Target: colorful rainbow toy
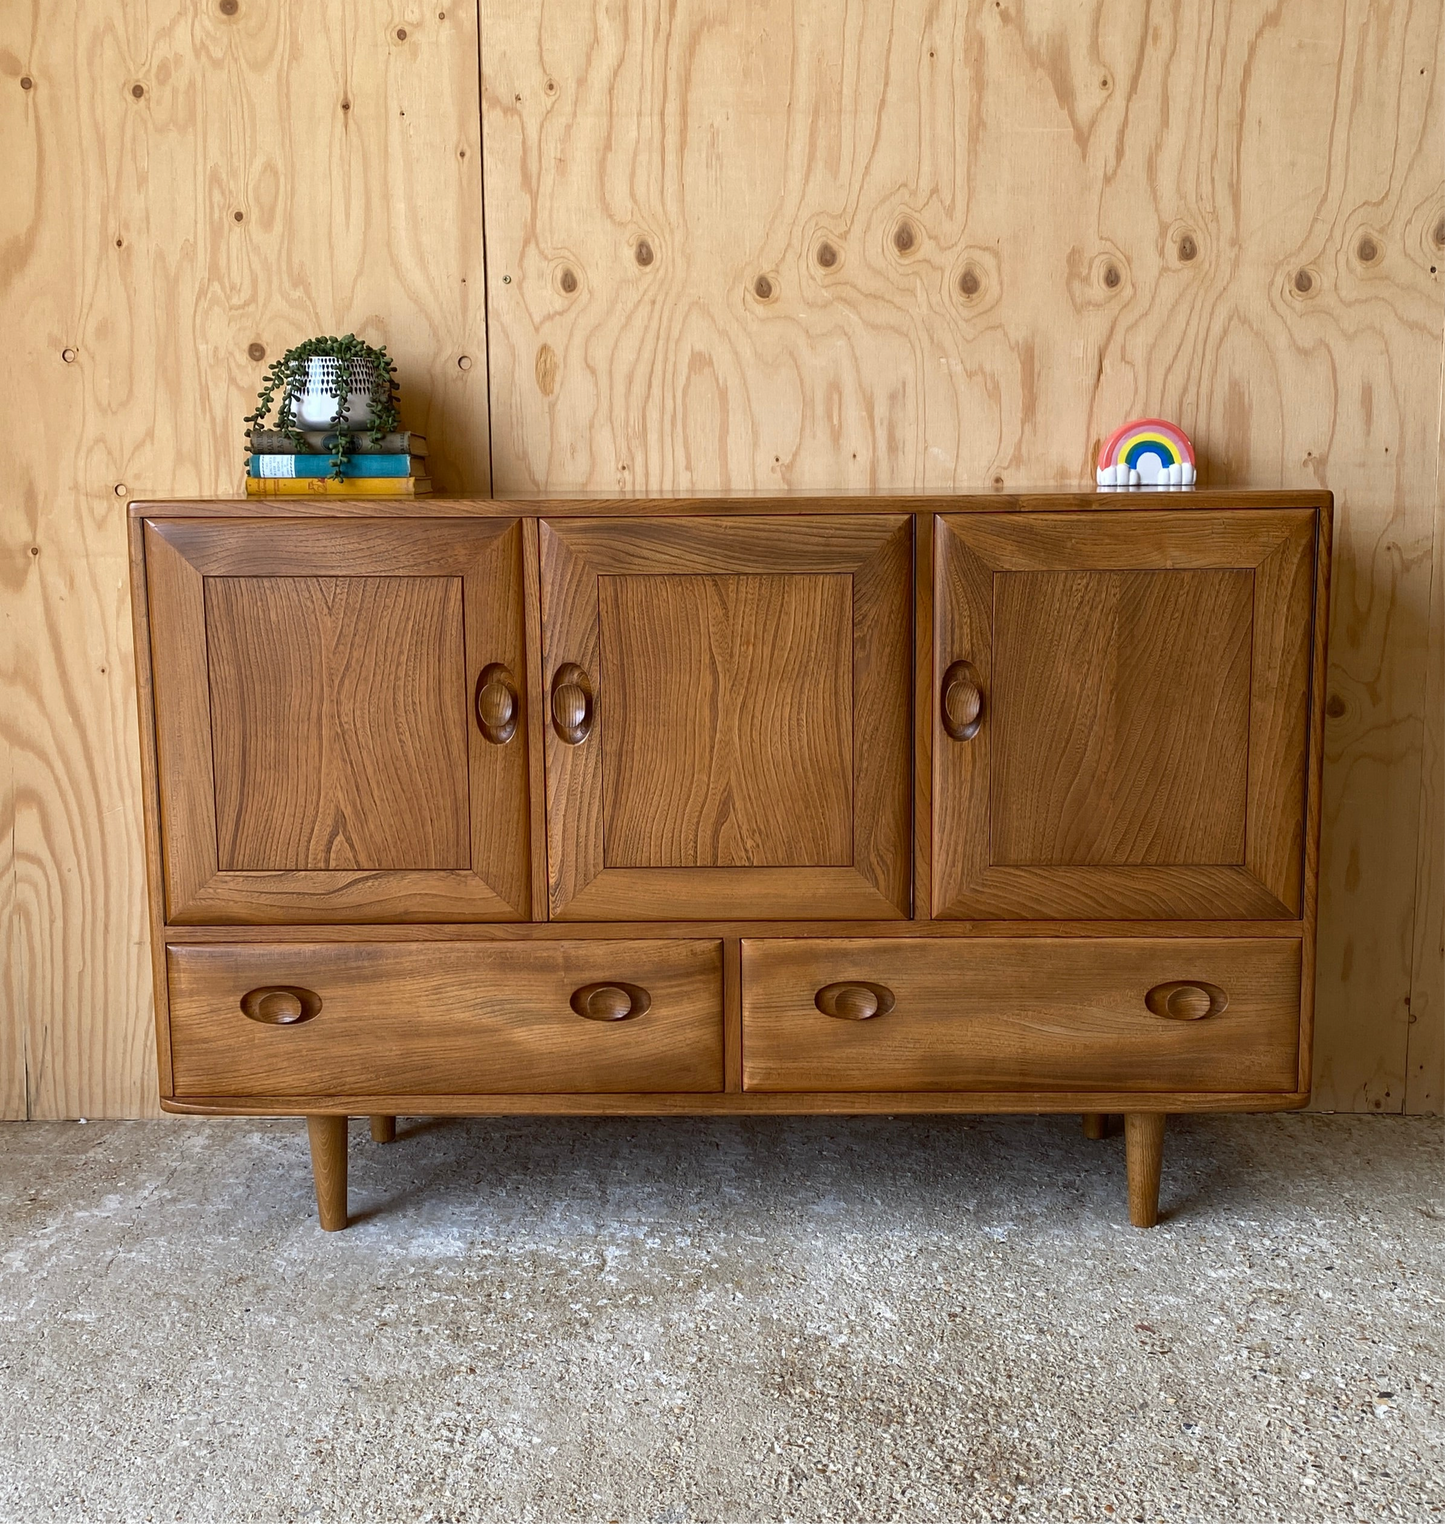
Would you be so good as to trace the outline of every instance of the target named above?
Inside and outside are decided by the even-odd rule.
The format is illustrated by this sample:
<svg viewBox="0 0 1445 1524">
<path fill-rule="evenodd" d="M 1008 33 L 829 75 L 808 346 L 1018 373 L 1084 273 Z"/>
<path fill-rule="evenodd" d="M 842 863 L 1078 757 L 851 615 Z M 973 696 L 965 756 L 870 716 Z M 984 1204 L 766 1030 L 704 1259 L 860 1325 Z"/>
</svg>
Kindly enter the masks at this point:
<svg viewBox="0 0 1445 1524">
<path fill-rule="evenodd" d="M 1097 485 L 1102 488 L 1145 487 L 1189 487 L 1195 483 L 1195 455 L 1189 439 L 1178 427 L 1162 419 L 1149 418 L 1127 422 L 1110 436 L 1100 451 L 1096 475 Z"/>
</svg>

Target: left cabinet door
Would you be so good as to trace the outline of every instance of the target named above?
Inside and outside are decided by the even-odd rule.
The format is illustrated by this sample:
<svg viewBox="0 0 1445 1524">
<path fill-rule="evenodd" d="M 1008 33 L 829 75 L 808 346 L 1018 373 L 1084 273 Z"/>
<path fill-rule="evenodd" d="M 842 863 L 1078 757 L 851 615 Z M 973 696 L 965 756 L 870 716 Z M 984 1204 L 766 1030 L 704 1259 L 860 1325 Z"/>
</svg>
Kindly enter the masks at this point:
<svg viewBox="0 0 1445 1524">
<path fill-rule="evenodd" d="M 330 521 L 305 523 L 148 520 L 144 536 L 167 919 L 177 924 L 519 920 L 530 912 L 524 620 L 521 523 Z"/>
</svg>

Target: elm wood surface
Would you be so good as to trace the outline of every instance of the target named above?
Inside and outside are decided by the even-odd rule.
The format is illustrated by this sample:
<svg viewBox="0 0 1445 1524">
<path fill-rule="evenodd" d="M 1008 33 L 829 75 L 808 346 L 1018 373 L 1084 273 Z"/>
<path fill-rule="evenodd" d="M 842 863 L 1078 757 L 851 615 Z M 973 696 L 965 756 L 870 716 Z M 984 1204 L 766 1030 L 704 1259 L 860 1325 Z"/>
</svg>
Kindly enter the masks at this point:
<svg viewBox="0 0 1445 1524">
<path fill-rule="evenodd" d="M 1292 918 L 1301 913 L 1316 513 L 1304 509 L 1253 512 L 943 517 L 936 520 L 934 672 L 968 660 L 983 688 L 983 721 L 970 740 L 949 738 L 934 694 L 932 913 L 946 917 Z"/>
<path fill-rule="evenodd" d="M 266 582 L 233 610 L 229 651 L 251 647 L 244 622 L 294 593 L 246 540 L 308 531 L 351 560 L 282 574 L 312 578 L 311 646 L 328 654 L 364 623 L 347 605 L 420 580 L 432 601 L 407 623 L 411 638 L 447 613 L 437 575 L 401 554 L 371 566 L 378 534 L 514 533 L 513 584 L 520 642 L 505 664 L 465 661 L 459 686 L 474 746 L 521 752 L 523 792 L 515 813 L 530 921 L 459 921 L 447 911 L 417 922 L 166 924 L 173 1109 L 271 1114 L 839 1114 L 1067 1110 L 1099 1115 L 1296 1107 L 1306 1098 L 1309 1060 L 1298 1039 L 1313 950 L 1314 788 L 1309 793 L 1298 916 L 1200 923 L 1111 905 L 1107 918 L 905 920 L 911 853 L 924 916 L 932 896 L 937 748 L 989 744 L 992 727 L 1014 736 L 996 787 L 1002 851 L 1048 869 L 1169 868 L 1168 857 L 1247 856 L 1255 774 L 1245 770 L 1244 848 L 1239 839 L 1240 713 L 1253 730 L 1261 563 L 1188 552 L 1235 545 L 1266 519 L 1255 499 L 1118 501 L 1073 525 L 1059 566 L 1054 515 L 986 499 L 909 504 L 907 512 L 757 513 L 713 501 L 603 519 L 569 505 L 550 522 L 509 520 L 493 503 L 396 524 L 379 512 L 164 523 L 171 536 L 224 532 L 210 577 L 230 579 L 220 600 Z M 1019 563 L 999 600 L 998 666 L 1019 673 L 1000 706 L 981 664 L 960 669 L 976 691 L 954 685 L 951 741 L 940 714 L 934 527 L 913 517 L 942 505 L 975 538 L 1007 537 Z M 823 958 L 802 1015 L 895 1060 L 919 990 L 933 982 L 918 1059 L 830 1076 L 836 1045 L 803 1056 L 809 1077 L 758 1090 L 760 986 L 752 962 L 802 940 Z M 655 980 L 607 962 L 617 947 L 643 939 L 676 954 L 702 943 L 710 961 L 703 1038 L 681 1058 L 675 1047 L 609 1082 L 590 1055 L 558 1075 L 555 1011 L 580 1030 L 623 1035 L 651 1022 Z M 903 896 L 852 919 L 837 909 L 839 823 L 856 817 L 873 733 L 859 675 L 877 678 L 881 648 L 893 662 L 902 807 L 881 877 L 901 866 Z M 541 922 L 562 854 L 548 853 L 544 758 L 562 748 L 599 756 L 598 875 L 627 890 L 637 875 L 682 875 L 619 913 L 607 893 L 569 906 L 577 921 Z M 1039 626 L 1082 668 L 1087 690 L 1104 668 L 1118 691 L 1106 725 L 1091 724 L 1095 779 L 1140 758 L 1145 784 L 1123 799 L 1100 786 L 1061 830 L 1055 769 L 1029 767 L 1049 736 L 1027 726 L 1068 706 L 1037 656 Z M 512 957 L 574 959 L 576 979 L 543 989 L 522 979 L 503 1037 L 476 1055 L 477 964 Z M 549 581 L 549 549 L 570 536 L 580 543 L 597 655 L 570 668 L 548 643 L 574 604 Z M 338 839 L 257 819 L 246 837 L 310 863 Z M 864 557 L 885 636 L 860 653 L 858 539 L 886 528 Z M 676 890 L 722 874 L 755 874 L 752 894 L 700 909 Z M 1191 704 L 1208 712 L 1214 768 L 1159 742 L 1195 718 Z M 1079 998 L 1066 978 L 1048 985 L 1056 956 L 1070 969 L 1102 956 L 1104 997 Z M 1314 587 L 1324 587 L 1328 500 L 1305 498 L 1294 518 L 1320 522 Z M 900 961 L 898 971 L 841 964 L 836 950 L 860 942 Z M 1304 598 L 1280 617 L 1302 621 L 1318 674 L 1323 631 Z M 1133 971 L 1126 1003 L 1106 998 L 1124 957 L 1165 960 Z M 244 674 L 249 714 L 285 674 Z M 1153 564 L 1120 564 L 1109 536 L 1144 547 Z M 1238 636 L 1247 578 L 1250 671 L 1242 676 Z M 797 1013 L 780 1027 L 782 1049 L 808 1047 Z M 776 875 L 799 874 L 806 920 L 794 909 Z M 992 989 L 977 971 L 991 961 L 1033 972 L 1007 975 Z M 238 960 L 220 982 L 187 960 Z M 218 1016 L 251 1029 L 239 1058 Z M 1208 944 L 1229 963 L 1176 966 Z M 436 996 L 414 1012 L 416 982 L 430 974 Z M 1166 1038 L 1132 1036 L 1139 1013 Z M 788 787 L 786 827 L 768 810 Z M 1171 788 L 1195 809 L 1156 805 Z M 702 1086 L 669 1070 L 706 1068 Z M 289 691 L 273 711 L 304 711 Z M 338 1043 L 338 998 L 351 1023 Z M 1318 683 L 1308 720 L 1318 736 Z"/>
<path fill-rule="evenodd" d="M 322 1113 L 369 1115 L 383 1108 L 398 1115 L 465 1116 L 641 1116 L 1025 1114 L 1078 1114 L 1085 1108 L 1119 1114 L 1144 1108 L 1164 1113 L 1270 1112 L 1297 1109 L 1308 1103 L 1308 1092 L 1030 1091 L 975 1090 L 971 1091 L 915 1091 L 753 1092 L 501 1093 L 411 1092 L 357 1093 L 315 1092 L 303 1095 L 185 1095 L 162 1099 L 162 1110 L 183 1114 L 283 1116 Z"/>
<path fill-rule="evenodd" d="M 867 491 L 823 493 L 720 490 L 716 493 L 671 497 L 644 495 L 435 496 L 423 499 L 388 499 L 380 508 L 375 498 L 278 499 L 184 498 L 135 501 L 127 506 L 132 518 L 272 520 L 309 519 L 545 518 L 550 519 L 612 517 L 640 518 L 714 516 L 773 518 L 816 515 L 933 514 L 1100 512 L 1190 512 L 1227 509 L 1328 508 L 1332 495 L 1323 491 L 1196 487 L 1186 492 L 1142 489 L 1127 492 L 1069 491 L 909 494 L 883 496 Z"/>
<path fill-rule="evenodd" d="M 605 867 L 850 866 L 853 854 L 853 641 L 852 578 L 836 574 L 820 576 L 773 575 L 602 577 L 599 581 L 599 625 L 608 707 L 603 739 L 603 834 Z"/>
<path fill-rule="evenodd" d="M 426 1092 L 721 1091 L 723 1042 L 721 945 L 716 941 L 616 941 L 587 943 L 263 945 L 170 946 L 168 953 L 172 1050 L 177 1092 L 188 1095 Z M 319 994 L 322 1009 L 312 1021 L 280 1027 L 248 1021 L 238 1006 L 243 993 L 259 984 L 302 984 Z M 641 987 L 648 997 L 645 1012 L 621 1021 L 586 1020 L 570 1004 L 580 987 L 618 983 Z M 356 1109 L 363 1114 L 394 1114 L 415 1108 L 374 1105 Z"/>
<path fill-rule="evenodd" d="M 1145 1229 L 1154 1227 L 1158 1220 L 1158 1201 L 1166 1117 L 1163 1113 L 1127 1112 L 1125 1116 L 1126 1159 L 1130 1218 L 1134 1226 Z"/>
<path fill-rule="evenodd" d="M 910 740 L 911 520 L 898 514 L 849 517 L 597 519 L 540 524 L 543 677 L 550 693 L 559 667 L 578 667 L 588 678 L 595 707 L 586 738 L 575 742 L 552 725 L 544 737 L 551 914 L 558 919 L 635 919 L 717 915 L 766 919 L 805 911 L 852 919 L 907 915 L 910 904 Z"/>
<path fill-rule="evenodd" d="M 742 950 L 744 1089 L 782 1092 L 859 1090 L 1292 1091 L 1297 1071 L 1300 974 L 1299 943 L 1284 941 L 1097 939 L 1068 941 L 1036 938 L 1025 941 L 744 940 Z M 1183 977 L 1217 984 L 1230 994 L 1225 1010 L 1202 1021 L 1170 1020 L 1149 1010 L 1147 992 L 1162 982 Z M 894 1003 L 869 1019 L 841 1021 L 821 1009 L 824 993 L 846 983 L 889 992 Z"/>
<path fill-rule="evenodd" d="M 396 1115 L 380 1115 L 372 1114 L 369 1118 L 370 1135 L 373 1141 L 382 1144 L 388 1144 L 394 1142 L 396 1138 Z"/>
<path fill-rule="evenodd" d="M 338 1231 L 347 1227 L 347 1155 L 348 1129 L 346 1116 L 312 1114 L 306 1117 L 320 1225 L 325 1231 Z"/>
<path fill-rule="evenodd" d="M 460 578 L 323 576 L 207 577 L 203 583 L 219 867 L 222 872 L 309 870 L 468 869 L 471 856 L 468 799 L 466 675 Z"/>
<path fill-rule="evenodd" d="M 517 522 L 402 524 L 375 521 L 282 523 L 264 530 L 252 524 L 147 522 L 145 556 L 168 920 L 254 922 L 389 919 L 523 919 L 530 913 L 527 743 L 524 722 L 504 745 L 489 743 L 473 716 L 473 689 L 490 663 L 525 672 L 520 526 Z"/>
</svg>

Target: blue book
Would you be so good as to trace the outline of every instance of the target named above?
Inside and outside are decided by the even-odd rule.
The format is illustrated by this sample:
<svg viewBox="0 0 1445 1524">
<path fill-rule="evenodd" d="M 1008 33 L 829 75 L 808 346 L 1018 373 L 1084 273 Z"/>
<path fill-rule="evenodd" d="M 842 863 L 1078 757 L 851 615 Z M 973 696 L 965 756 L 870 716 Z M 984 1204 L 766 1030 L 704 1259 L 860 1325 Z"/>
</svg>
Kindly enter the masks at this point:
<svg viewBox="0 0 1445 1524">
<path fill-rule="evenodd" d="M 249 459 L 249 475 L 258 478 L 324 478 L 331 475 L 331 457 L 324 455 L 252 453 Z M 421 458 L 404 454 L 353 454 L 342 461 L 342 477 L 396 477 L 423 476 L 426 464 Z"/>
</svg>

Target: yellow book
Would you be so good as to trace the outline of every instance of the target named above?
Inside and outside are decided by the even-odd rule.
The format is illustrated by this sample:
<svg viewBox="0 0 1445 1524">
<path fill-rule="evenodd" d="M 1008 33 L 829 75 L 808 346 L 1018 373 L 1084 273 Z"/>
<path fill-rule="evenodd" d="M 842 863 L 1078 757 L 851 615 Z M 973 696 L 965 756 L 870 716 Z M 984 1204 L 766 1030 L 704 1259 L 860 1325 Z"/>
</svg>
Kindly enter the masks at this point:
<svg viewBox="0 0 1445 1524">
<path fill-rule="evenodd" d="M 348 476 L 344 482 L 332 481 L 329 476 L 247 476 L 246 481 L 246 497 L 428 497 L 431 492 L 431 478 L 427 476 Z"/>
</svg>

